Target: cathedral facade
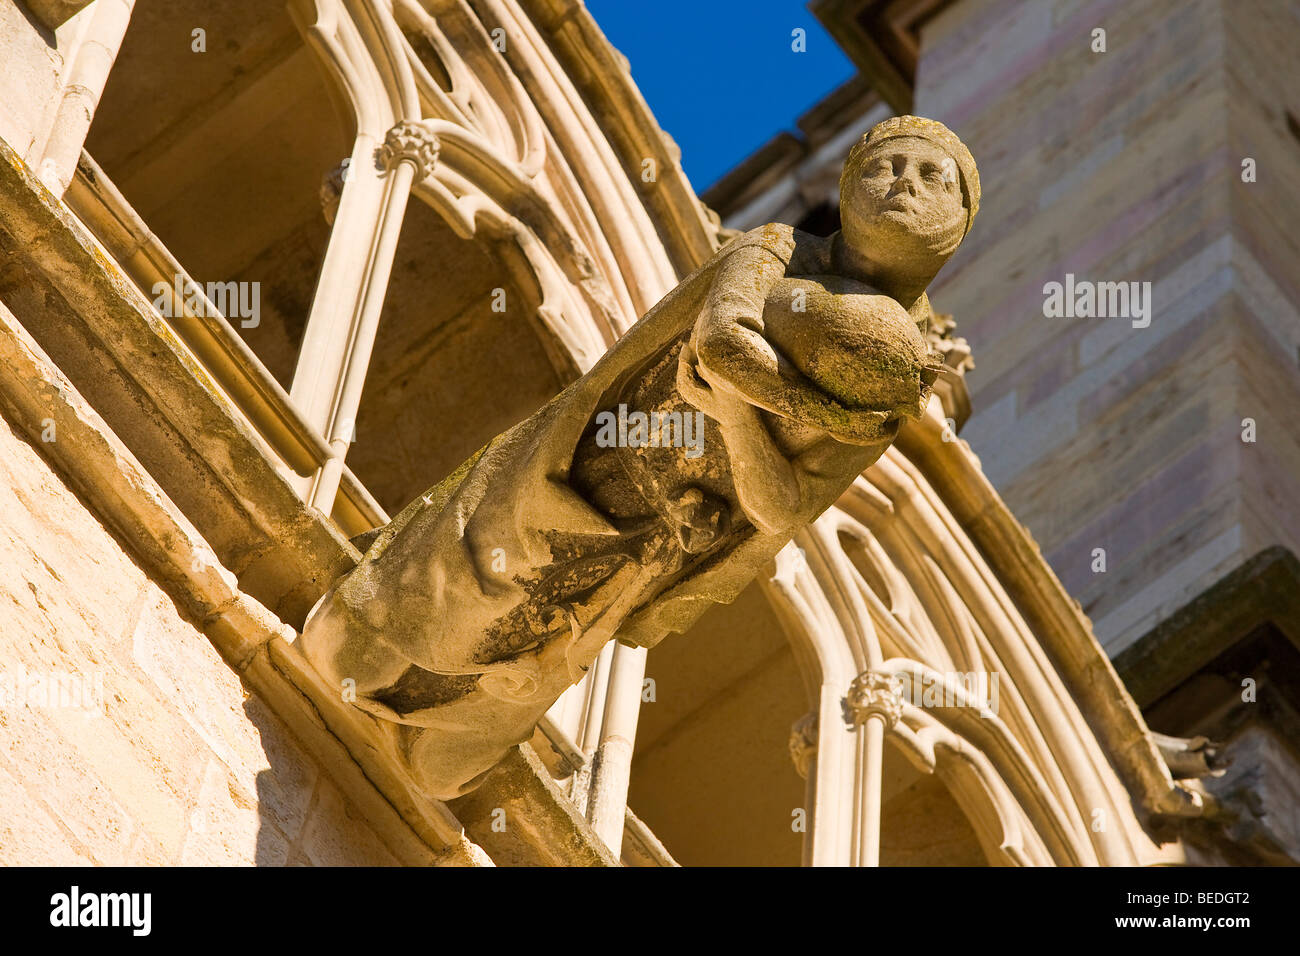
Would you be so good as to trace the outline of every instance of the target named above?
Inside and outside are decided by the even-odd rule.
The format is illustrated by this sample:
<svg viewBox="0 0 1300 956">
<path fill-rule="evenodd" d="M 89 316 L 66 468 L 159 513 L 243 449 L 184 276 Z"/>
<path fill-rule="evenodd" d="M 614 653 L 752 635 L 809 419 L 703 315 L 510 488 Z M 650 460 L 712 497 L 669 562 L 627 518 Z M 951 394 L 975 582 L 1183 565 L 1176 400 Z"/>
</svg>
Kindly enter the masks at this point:
<svg viewBox="0 0 1300 956">
<path fill-rule="evenodd" d="M 578 0 L 0 0 L 0 57 L 7 65 L 0 114 L 0 429 L 8 486 L 0 512 L 4 580 L 0 854 L 5 864 L 510 865 L 1137 865 L 1277 862 L 1295 849 L 1281 832 L 1245 828 L 1238 805 L 1213 787 L 1218 755 L 1192 719 L 1153 732 L 1142 710 L 1188 680 L 1158 669 L 1143 685 L 1116 670 L 1135 623 L 1103 648 L 1060 561 L 1048 562 L 1021 522 L 996 488 L 967 436 L 983 400 L 967 383 L 972 351 L 943 310 L 974 337 L 1015 263 L 977 240 L 936 286 L 926 343 L 941 359 L 925 409 L 831 507 L 804 525 L 736 596 L 650 648 L 618 631 L 509 752 L 458 794 L 434 793 L 395 749 L 393 732 L 347 673 L 326 673 L 301 640 L 314 609 L 414 503 L 436 504 L 438 488 L 593 368 L 655 306 L 745 230 L 773 221 L 816 230 L 817 199 L 793 215 L 784 186 L 732 177 L 721 219 L 696 196 L 622 59 Z M 885 51 L 898 62 L 853 83 L 823 110 L 830 133 L 792 163 L 821 177 L 873 123 L 913 111 L 950 122 L 980 159 L 994 235 L 1018 210 L 991 183 L 1011 176 L 994 121 L 954 99 L 963 50 L 977 48 L 977 0 L 955 0 Z M 1041 460 L 1031 434 L 989 471 Z M 927 43 L 937 36 L 935 78 L 925 93 Z M 449 608 L 482 595 L 447 591 Z"/>
</svg>

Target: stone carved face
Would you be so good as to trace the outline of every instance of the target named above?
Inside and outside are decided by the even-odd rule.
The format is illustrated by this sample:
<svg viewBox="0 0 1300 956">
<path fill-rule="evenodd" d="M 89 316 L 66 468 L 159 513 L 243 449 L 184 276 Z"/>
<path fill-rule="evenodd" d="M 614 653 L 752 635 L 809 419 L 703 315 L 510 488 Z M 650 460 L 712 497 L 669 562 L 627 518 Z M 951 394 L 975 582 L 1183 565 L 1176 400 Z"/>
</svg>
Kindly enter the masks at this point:
<svg viewBox="0 0 1300 956">
<path fill-rule="evenodd" d="M 921 137 L 908 136 L 885 139 L 858 160 L 854 174 L 845 177 L 840 200 L 843 237 L 850 245 L 868 253 L 873 260 L 889 266 L 947 257 L 954 251 L 963 236 L 968 221 L 956 161 L 935 143 Z"/>
</svg>

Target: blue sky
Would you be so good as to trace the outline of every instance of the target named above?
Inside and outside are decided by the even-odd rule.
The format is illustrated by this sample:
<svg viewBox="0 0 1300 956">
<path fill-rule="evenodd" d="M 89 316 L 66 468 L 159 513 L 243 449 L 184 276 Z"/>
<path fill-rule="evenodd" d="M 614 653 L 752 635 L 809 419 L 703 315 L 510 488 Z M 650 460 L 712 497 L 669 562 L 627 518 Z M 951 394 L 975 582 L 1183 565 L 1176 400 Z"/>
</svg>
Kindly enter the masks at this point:
<svg viewBox="0 0 1300 956">
<path fill-rule="evenodd" d="M 855 68 L 800 0 L 586 0 L 586 5 L 608 38 L 630 61 L 632 74 L 659 122 L 681 147 L 683 167 L 697 191 L 702 191 L 781 129 L 795 130 L 795 118 L 855 73 Z M 796 27 L 806 30 L 806 53 L 792 51 L 792 32 Z"/>
</svg>

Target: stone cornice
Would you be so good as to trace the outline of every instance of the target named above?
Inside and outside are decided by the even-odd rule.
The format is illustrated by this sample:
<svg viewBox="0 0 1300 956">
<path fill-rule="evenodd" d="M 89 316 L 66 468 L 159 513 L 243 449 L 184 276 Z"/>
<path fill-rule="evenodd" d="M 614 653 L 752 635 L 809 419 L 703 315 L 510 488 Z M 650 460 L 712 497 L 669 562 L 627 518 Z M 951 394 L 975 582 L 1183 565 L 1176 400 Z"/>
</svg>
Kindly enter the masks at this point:
<svg viewBox="0 0 1300 956">
<path fill-rule="evenodd" d="M 1264 625 L 1274 625 L 1296 648 L 1300 650 L 1300 562 L 1288 549 L 1277 545 L 1260 552 L 1216 582 L 1116 656 L 1113 663 L 1139 706 L 1146 707 L 1201 669 L 1223 652 Z"/>
<path fill-rule="evenodd" d="M 911 113 L 921 25 L 951 4 L 955 0 L 914 0 L 908 3 L 878 3 L 871 0 L 814 0 L 809 7 L 862 73 L 899 114 Z"/>
</svg>

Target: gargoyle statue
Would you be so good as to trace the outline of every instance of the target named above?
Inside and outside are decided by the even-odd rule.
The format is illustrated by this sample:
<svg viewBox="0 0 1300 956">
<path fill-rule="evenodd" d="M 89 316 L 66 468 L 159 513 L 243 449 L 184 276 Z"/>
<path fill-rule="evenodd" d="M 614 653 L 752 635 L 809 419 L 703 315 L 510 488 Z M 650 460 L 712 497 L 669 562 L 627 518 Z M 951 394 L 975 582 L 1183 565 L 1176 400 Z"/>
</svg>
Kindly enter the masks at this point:
<svg viewBox="0 0 1300 956">
<path fill-rule="evenodd" d="M 535 414 L 498 437 L 382 528 L 357 567 L 337 581 L 310 614 L 299 645 L 326 680 L 354 680 L 358 705 L 380 720 L 417 785 L 430 796 L 448 799 L 474 788 L 510 747 L 528 738 L 548 707 L 583 674 L 609 639 L 651 647 L 670 631 L 685 631 L 711 603 L 732 601 L 799 529 L 821 514 L 890 444 L 903 421 L 921 416 L 942 363 L 925 344 L 931 310 L 925 289 L 968 232 L 980 199 L 974 159 L 954 134 L 937 122 L 904 115 L 878 124 L 853 147 L 839 185 L 842 231 L 823 239 L 774 223 L 736 237 L 654 306 L 590 370 Z"/>
</svg>

